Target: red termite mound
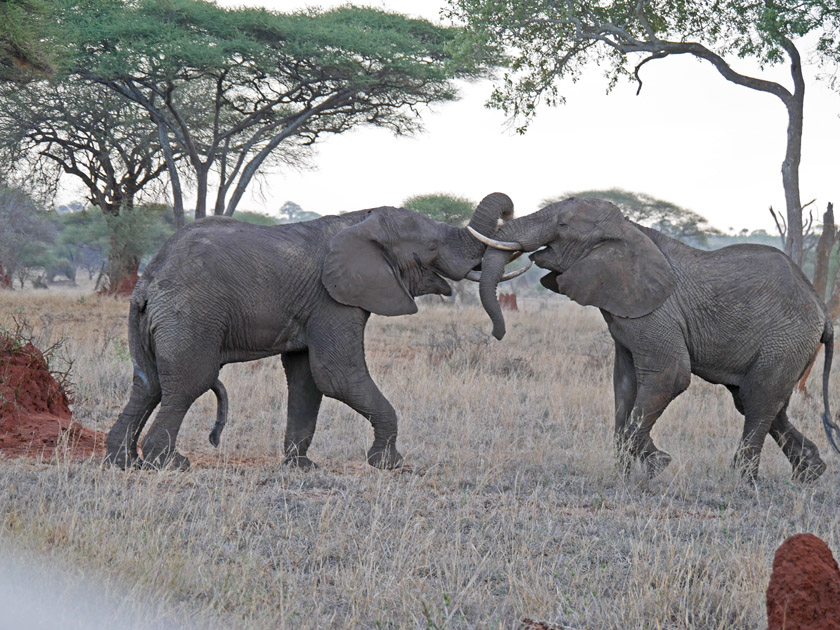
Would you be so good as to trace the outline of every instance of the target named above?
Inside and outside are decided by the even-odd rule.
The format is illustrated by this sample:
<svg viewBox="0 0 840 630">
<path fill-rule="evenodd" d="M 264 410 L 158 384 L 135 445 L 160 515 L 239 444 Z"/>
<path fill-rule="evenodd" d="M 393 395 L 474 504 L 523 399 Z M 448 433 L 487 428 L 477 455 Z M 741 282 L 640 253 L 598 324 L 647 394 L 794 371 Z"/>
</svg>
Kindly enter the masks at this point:
<svg viewBox="0 0 840 630">
<path fill-rule="evenodd" d="M 802 533 L 793 536 L 784 541 L 776 551 L 773 563 L 773 569 L 766 595 L 768 630 L 840 630 L 840 570 L 829 548 L 824 541 L 810 533 Z"/>
<path fill-rule="evenodd" d="M 2 265 L 0 265 L 0 289 L 13 289 L 12 280 L 10 276 L 4 272 Z"/>
<path fill-rule="evenodd" d="M 93 453 L 104 454 L 104 434 L 83 427 L 71 418 L 70 402 L 67 391 L 53 376 L 43 355 L 31 342 L 0 333 L 0 453 L 7 456 L 16 457 L 27 455 L 50 458 L 58 445 L 65 445 L 67 454 L 74 458 L 87 458 Z"/>
</svg>

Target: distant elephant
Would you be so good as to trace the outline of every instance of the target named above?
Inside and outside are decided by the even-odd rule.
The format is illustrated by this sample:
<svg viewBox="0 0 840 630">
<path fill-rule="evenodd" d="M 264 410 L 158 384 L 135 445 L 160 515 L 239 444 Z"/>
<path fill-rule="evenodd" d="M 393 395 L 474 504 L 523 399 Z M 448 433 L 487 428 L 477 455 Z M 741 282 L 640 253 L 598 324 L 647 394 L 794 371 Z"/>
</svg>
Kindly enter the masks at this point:
<svg viewBox="0 0 840 630">
<path fill-rule="evenodd" d="M 794 479 L 812 480 L 826 470 L 815 445 L 790 424 L 786 411 L 793 387 L 823 343 L 825 347 L 823 424 L 832 446 L 839 452 L 832 431 L 840 433 L 830 416 L 827 390 L 833 350 L 833 326 L 825 306 L 799 268 L 783 252 L 764 245 L 740 244 L 713 251 L 696 250 L 655 230 L 627 221 L 616 206 L 603 200 L 570 198 L 505 224 L 490 240 L 482 262 L 480 297 L 493 323 L 493 335 L 500 340 L 506 331 L 495 288 L 511 251 L 544 248 L 530 256 L 535 263 L 550 272 L 540 280 L 544 286 L 581 304 L 599 307 L 615 343 L 614 381 L 616 442 L 620 453 L 641 459 L 653 477 L 668 465 L 672 457 L 656 448 L 650 436 L 651 429 L 667 405 L 688 387 L 692 373 L 712 383 L 726 385 L 746 422 L 734 462 L 747 479 L 756 479 L 762 446 L 768 431 L 792 463 Z"/>
<path fill-rule="evenodd" d="M 200 395 L 212 388 L 218 399 L 218 419 L 209 440 L 216 446 L 227 414 L 227 396 L 218 376 L 222 365 L 281 354 L 288 384 L 288 412 L 284 448 L 286 463 L 304 467 L 313 465 L 307 456 L 323 394 L 338 399 L 369 419 L 374 428 L 374 442 L 366 457 L 370 465 L 387 468 L 399 467 L 403 460 L 396 447 L 398 416 L 370 377 L 364 356 L 364 331 L 370 313 L 393 316 L 418 312 L 413 297 L 429 294 L 449 295 L 452 289 L 444 279 L 479 279 L 476 271 L 486 247 L 463 228 L 455 228 L 404 209 L 383 207 L 287 225 L 259 226 L 220 217 L 206 218 L 184 228 L 171 237 L 147 266 L 131 297 L 129 311 L 129 345 L 135 371 L 130 400 L 107 436 L 107 461 L 122 467 L 145 464 L 186 469 L 190 462 L 174 448 L 185 412 Z M 511 218 L 514 206 L 507 196 L 496 192 L 486 197 L 475 211 L 469 226 L 483 233 L 494 233 L 499 221 Z M 159 411 L 142 444 L 144 463 L 138 459 L 138 439 L 146 421 L 160 402 Z"/>
</svg>

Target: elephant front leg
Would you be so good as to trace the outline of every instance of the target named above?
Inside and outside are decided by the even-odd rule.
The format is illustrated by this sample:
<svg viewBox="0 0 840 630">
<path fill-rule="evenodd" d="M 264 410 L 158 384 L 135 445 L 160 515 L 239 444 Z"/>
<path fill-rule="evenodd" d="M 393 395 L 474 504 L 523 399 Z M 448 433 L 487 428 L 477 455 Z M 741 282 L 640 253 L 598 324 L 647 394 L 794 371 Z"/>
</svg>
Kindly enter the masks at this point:
<svg viewBox="0 0 840 630">
<path fill-rule="evenodd" d="M 342 307 L 342 318 L 332 320 L 310 321 L 308 332 L 310 363 L 312 373 L 318 388 L 322 393 L 346 404 L 370 421 L 374 432 L 374 441 L 367 454 L 367 462 L 376 468 L 393 469 L 403 466 L 403 459 L 396 446 L 397 436 L 397 416 L 394 409 L 372 380 L 365 361 L 363 337 L 367 315 L 364 311 L 350 307 Z"/>
<path fill-rule="evenodd" d="M 656 447 L 650 435 L 653 426 L 671 401 L 686 389 L 690 381 L 690 369 L 687 361 L 669 364 L 667 368 L 652 370 L 638 369 L 637 376 L 638 380 L 636 397 L 629 421 L 625 426 L 624 439 L 631 455 L 640 459 L 645 466 L 649 477 L 653 478 L 662 472 L 670 463 L 672 459 L 670 455 Z"/>
<path fill-rule="evenodd" d="M 625 475 L 629 474 L 632 463 L 632 458 L 627 440 L 626 428 L 630 419 L 631 413 L 634 407 L 637 393 L 636 375 L 631 353 L 625 348 L 616 342 L 613 379 L 615 408 L 615 426 L 614 437 L 616 454 L 619 468 Z"/>
<path fill-rule="evenodd" d="M 316 427 L 318 414 L 323 395 L 316 384 L 311 371 L 309 352 L 284 353 L 281 357 L 285 370 L 288 387 L 287 421 L 284 442 L 284 464 L 305 469 L 314 468 L 315 464 L 306 455 L 313 438 Z"/>
</svg>

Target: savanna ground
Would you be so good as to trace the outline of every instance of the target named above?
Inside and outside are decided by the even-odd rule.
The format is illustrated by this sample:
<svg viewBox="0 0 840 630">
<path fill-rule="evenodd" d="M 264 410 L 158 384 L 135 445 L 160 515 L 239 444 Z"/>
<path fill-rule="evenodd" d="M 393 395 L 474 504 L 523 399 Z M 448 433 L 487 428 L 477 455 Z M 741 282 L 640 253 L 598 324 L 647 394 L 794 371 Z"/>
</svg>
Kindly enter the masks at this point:
<svg viewBox="0 0 840 630">
<path fill-rule="evenodd" d="M 790 416 L 819 447 L 829 470 L 813 485 L 791 483 L 789 465 L 771 439 L 766 440 L 758 487 L 745 486 L 729 466 L 743 424 L 725 390 L 697 380 L 666 412 L 653 431 L 657 444 L 675 457 L 661 477 L 648 481 L 638 465 L 626 480 L 616 470 L 612 448 L 612 346 L 599 312 L 552 297 L 520 301 L 522 313 L 507 314 L 508 334 L 502 343 L 489 338 L 489 322 L 479 307 L 426 306 L 414 317 L 372 318 L 366 335 L 371 372 L 400 415 L 400 447 L 413 473 L 378 472 L 363 463 L 373 435 L 368 422 L 336 401 L 324 400 L 311 455 L 321 468 L 306 473 L 279 466 L 285 417 L 286 386 L 279 358 L 225 367 L 221 375 L 231 398 L 230 420 L 218 451 L 207 442 L 216 407 L 211 393 L 201 398 L 187 415 L 179 441 L 194 464 L 189 473 L 122 471 L 102 467 L 97 459 L 73 461 L 59 453 L 51 459 L 0 459 L 0 543 L 96 586 L 99 595 L 118 601 L 124 619 L 145 619 L 161 627 L 290 628 L 517 628 L 523 618 L 541 619 L 561 628 L 766 628 L 765 595 L 775 548 L 789 535 L 807 531 L 822 537 L 836 554 L 840 544 L 840 458 L 829 449 L 819 420 L 821 357 L 809 381 L 813 400 L 794 394 Z M 64 339 L 62 355 L 73 360 L 74 419 L 89 427 L 107 431 L 127 399 L 132 373 L 126 340 L 127 300 L 99 299 L 79 289 L 1 293 L 0 324 L 24 317 L 42 348 Z M 840 405 L 832 378 L 832 407 Z"/>
</svg>

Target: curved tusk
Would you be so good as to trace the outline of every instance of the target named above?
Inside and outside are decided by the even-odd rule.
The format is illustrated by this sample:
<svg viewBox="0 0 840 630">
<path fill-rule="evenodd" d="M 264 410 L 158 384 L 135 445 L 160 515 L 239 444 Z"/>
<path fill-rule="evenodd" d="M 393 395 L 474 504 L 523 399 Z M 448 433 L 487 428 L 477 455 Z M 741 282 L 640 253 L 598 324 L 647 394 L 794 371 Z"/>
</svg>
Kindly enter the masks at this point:
<svg viewBox="0 0 840 630">
<path fill-rule="evenodd" d="M 472 236 L 484 244 L 497 249 L 509 251 L 520 251 L 524 249 L 519 243 L 515 242 L 498 241 L 483 235 L 468 225 L 466 228 Z"/>
<path fill-rule="evenodd" d="M 527 265 L 521 268 L 504 274 L 499 281 L 499 283 L 513 279 L 527 272 L 533 265 L 533 261 L 530 261 Z M 480 282 L 481 276 L 481 272 L 473 270 L 471 270 L 464 278 L 476 282 Z"/>
<path fill-rule="evenodd" d="M 519 250 L 521 251 L 514 252 L 509 258 L 507 262 L 508 264 L 512 262 L 518 258 L 524 253 L 525 253 L 524 250 Z"/>
</svg>

